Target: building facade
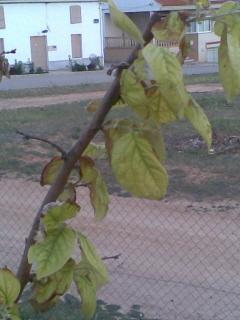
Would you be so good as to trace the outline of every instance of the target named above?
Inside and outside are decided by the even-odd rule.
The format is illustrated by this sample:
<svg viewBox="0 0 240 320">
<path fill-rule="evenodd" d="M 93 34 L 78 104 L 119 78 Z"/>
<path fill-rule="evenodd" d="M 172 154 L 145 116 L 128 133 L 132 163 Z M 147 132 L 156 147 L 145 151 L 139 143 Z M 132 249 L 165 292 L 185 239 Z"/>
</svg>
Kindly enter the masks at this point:
<svg viewBox="0 0 240 320">
<path fill-rule="evenodd" d="M 123 32 L 114 26 L 111 21 L 107 3 L 103 7 L 103 15 L 104 37 L 104 54 L 106 62 L 117 62 L 125 60 L 135 45 L 135 42 L 130 39 L 127 34 Z M 137 0 L 133 1 L 125 0 L 114 0 L 115 3 L 120 11 L 124 12 L 137 26 L 142 32 L 151 14 L 156 11 L 160 11 L 161 5 L 154 1 L 144 0 Z"/>
<path fill-rule="evenodd" d="M 94 54 L 103 58 L 103 39 L 101 15 L 101 8 L 99 2 L 90 0 L 74 1 L 76 0 L 66 1 L 60 0 L 56 1 L 44 0 L 24 1 L 16 0 L 0 1 L 0 51 L 8 51 L 13 49 L 17 49 L 16 54 L 8 56 L 10 64 L 14 64 L 15 60 L 25 62 L 29 61 L 34 62 L 34 68 L 41 67 L 44 71 L 61 69 L 65 69 L 69 63 L 69 57 L 79 63 L 83 63 L 87 64 L 89 61 L 89 55 Z"/>
<path fill-rule="evenodd" d="M 138 27 L 142 31 L 151 14 L 155 11 L 160 11 L 163 16 L 168 14 L 172 11 L 180 11 L 184 10 L 194 13 L 195 5 L 189 5 L 185 0 L 173 0 L 137 1 L 115 0 L 117 7 L 122 11 L 126 13 L 129 17 Z M 220 38 L 213 33 L 213 23 L 209 21 L 200 24 L 196 23 L 192 23 L 187 29 L 187 34 L 190 40 L 190 45 L 189 54 L 187 58 L 188 61 L 211 62 L 218 62 L 218 48 L 220 44 Z M 118 29 L 112 24 L 107 7 L 105 7 L 103 11 L 104 39 L 104 44 L 105 62 L 116 62 L 123 61 L 128 55 L 132 48 L 135 44 L 125 33 Z M 168 49 L 175 54 L 178 50 L 178 44 L 169 44 L 157 41 L 154 42 L 169 48 Z M 211 0 L 211 8 L 217 9 L 227 0 Z"/>
</svg>

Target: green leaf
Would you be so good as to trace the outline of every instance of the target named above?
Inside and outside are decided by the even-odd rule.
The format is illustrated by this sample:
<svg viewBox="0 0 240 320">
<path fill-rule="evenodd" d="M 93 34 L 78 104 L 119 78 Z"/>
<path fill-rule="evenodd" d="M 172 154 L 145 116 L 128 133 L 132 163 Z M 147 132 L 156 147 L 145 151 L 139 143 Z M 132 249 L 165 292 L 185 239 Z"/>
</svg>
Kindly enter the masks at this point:
<svg viewBox="0 0 240 320">
<path fill-rule="evenodd" d="M 69 228 L 63 227 L 60 229 L 52 230 L 48 232 L 43 242 L 37 243 L 30 247 L 28 254 L 29 263 L 37 262 L 36 269 L 36 274 L 38 279 L 48 276 L 52 274 L 62 268 L 64 264 L 68 261 L 72 254 L 74 250 L 75 246 L 75 233 Z"/>
<path fill-rule="evenodd" d="M 92 284 L 91 283 L 87 278 L 80 275 L 74 274 L 73 278 L 75 283 L 77 287 L 78 293 L 80 294 L 81 300 L 81 310 L 84 315 L 90 319 L 93 315 L 95 311 L 96 307 L 96 291 Z"/>
<path fill-rule="evenodd" d="M 171 110 L 174 114 L 177 119 L 181 119 L 183 117 L 185 109 L 188 103 L 188 96 L 185 89 L 183 82 L 183 78 L 182 71 L 181 67 L 176 57 L 168 50 L 162 47 L 158 47 L 152 44 L 148 44 L 143 50 L 143 54 L 151 69 L 158 85 L 161 93 L 166 102 Z"/>
<path fill-rule="evenodd" d="M 42 219 L 46 230 L 53 229 L 57 228 L 59 225 L 61 223 L 76 216 L 76 215 L 80 209 L 80 207 L 77 203 L 68 201 L 66 202 L 60 203 L 60 204 L 56 202 L 45 205 L 43 211 L 43 215 Z"/>
<path fill-rule="evenodd" d="M 128 104 L 141 118 L 145 119 L 149 116 L 148 103 L 147 97 L 146 97 L 144 88 L 140 82 L 137 76 L 132 70 L 128 69 L 123 71 L 121 75 L 120 82 L 121 97 L 127 105 Z"/>
<path fill-rule="evenodd" d="M 109 8 L 111 19 L 115 26 L 121 30 L 125 32 L 135 41 L 143 44 L 145 42 L 141 34 L 141 33 L 137 27 L 125 14 L 118 10 L 115 4 L 112 0 L 108 0 Z"/>
<path fill-rule="evenodd" d="M 17 298 L 20 292 L 20 283 L 19 281 L 12 271 L 6 268 L 2 268 L 1 270 L 0 268 L 0 305 L 6 305 L 11 303 L 15 301 Z"/>
<path fill-rule="evenodd" d="M 101 288 L 101 287 L 109 282 L 107 270 L 103 261 L 98 255 L 96 250 L 91 243 L 81 232 L 77 232 L 78 238 L 78 240 L 82 254 L 82 258 L 83 262 L 89 264 L 92 268 L 93 272 L 97 275 L 95 283 L 95 286 L 97 290 Z"/>
<path fill-rule="evenodd" d="M 228 102 L 230 102 L 234 96 L 238 94 L 240 90 L 240 49 L 235 46 L 235 45 L 231 43 L 234 39 L 228 40 L 231 35 L 227 34 L 227 29 L 225 26 L 221 39 L 221 43 L 219 49 L 219 74 Z"/>
<path fill-rule="evenodd" d="M 183 21 L 180 17 L 178 12 L 172 12 L 164 18 L 159 21 L 159 22 L 155 23 L 152 29 L 152 32 L 155 38 L 161 41 L 166 41 L 172 43 L 180 42 L 185 35 L 186 31 L 185 27 L 185 23 Z"/>
<path fill-rule="evenodd" d="M 153 200 L 160 200 L 166 193 L 166 188 L 168 183 L 168 179 L 166 171 L 154 153 L 152 147 L 148 141 L 140 137 L 138 132 L 129 132 L 117 140 L 114 144 L 111 163 L 113 171 L 120 184 L 135 196 L 142 197 Z"/>
<path fill-rule="evenodd" d="M 211 126 L 207 117 L 203 110 L 191 95 L 190 97 L 188 106 L 185 111 L 185 115 L 202 137 L 205 142 L 206 142 L 208 149 L 210 149 L 212 142 L 212 133 Z"/>
</svg>

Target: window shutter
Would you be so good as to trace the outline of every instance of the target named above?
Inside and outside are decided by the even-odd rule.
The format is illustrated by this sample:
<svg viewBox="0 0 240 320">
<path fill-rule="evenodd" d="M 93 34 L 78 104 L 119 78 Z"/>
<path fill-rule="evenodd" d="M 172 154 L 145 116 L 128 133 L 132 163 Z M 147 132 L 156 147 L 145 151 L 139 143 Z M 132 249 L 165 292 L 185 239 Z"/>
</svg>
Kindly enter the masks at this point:
<svg viewBox="0 0 240 320">
<path fill-rule="evenodd" d="M 78 5 L 72 5 L 74 6 L 70 6 L 70 23 L 73 24 L 80 23 L 82 22 L 81 15 L 81 7 Z"/>
<path fill-rule="evenodd" d="M 0 6 L 0 29 L 5 29 L 6 27 L 5 23 L 4 10 L 3 6 Z"/>
</svg>

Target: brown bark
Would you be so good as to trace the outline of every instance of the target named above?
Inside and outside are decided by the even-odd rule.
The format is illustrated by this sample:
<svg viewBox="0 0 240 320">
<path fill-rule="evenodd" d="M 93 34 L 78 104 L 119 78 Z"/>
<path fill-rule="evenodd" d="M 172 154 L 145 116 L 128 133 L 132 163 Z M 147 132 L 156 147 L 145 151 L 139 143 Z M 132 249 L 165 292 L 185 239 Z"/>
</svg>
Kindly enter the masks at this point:
<svg viewBox="0 0 240 320">
<path fill-rule="evenodd" d="M 63 190 L 69 176 L 76 162 L 84 151 L 95 135 L 102 127 L 104 120 L 112 107 L 118 100 L 120 93 L 120 89 L 119 76 L 122 70 L 118 69 L 118 74 L 102 100 L 100 105 L 93 117 L 72 149 L 66 154 L 64 163 L 59 172 L 59 173 L 54 182 L 51 186 L 36 216 L 26 243 L 23 255 L 18 269 L 17 276 L 20 281 L 21 287 L 21 294 L 24 288 L 30 279 L 31 264 L 29 264 L 27 256 L 29 248 L 35 243 L 34 237 L 39 226 L 39 220 L 44 206 L 51 202 L 55 202 Z M 151 16 L 143 33 L 143 37 L 147 45 L 153 38 L 151 30 L 152 26 L 160 19 L 160 14 L 155 13 Z M 137 44 L 127 60 L 127 63 L 131 65 L 137 57 L 138 53 L 141 48 L 141 44 Z"/>
</svg>

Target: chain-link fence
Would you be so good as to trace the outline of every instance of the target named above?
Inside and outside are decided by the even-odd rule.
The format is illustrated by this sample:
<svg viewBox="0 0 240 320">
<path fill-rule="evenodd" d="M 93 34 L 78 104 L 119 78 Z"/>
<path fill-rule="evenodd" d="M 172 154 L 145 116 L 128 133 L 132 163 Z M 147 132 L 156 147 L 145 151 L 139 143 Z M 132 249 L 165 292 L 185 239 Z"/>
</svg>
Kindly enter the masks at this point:
<svg viewBox="0 0 240 320">
<path fill-rule="evenodd" d="M 105 260 L 110 276 L 110 283 L 100 291 L 98 297 L 108 303 L 120 305 L 126 312 L 133 304 L 141 306 L 142 319 L 198 320 L 203 319 L 229 320 L 240 319 L 240 264 L 239 241 L 240 207 L 238 188 L 233 177 L 232 183 L 217 175 L 206 173 L 195 166 L 195 168 L 169 168 L 170 180 L 169 194 L 161 201 L 150 201 L 133 197 L 116 185 L 109 186 L 111 201 L 108 216 L 100 222 L 93 222 L 93 214 L 86 188 L 78 191 L 78 201 L 82 208 L 74 223 L 74 227 L 78 227 L 93 243 L 102 257 L 120 255 L 118 259 Z M 27 179 L 2 177 L 0 181 L 1 199 L 1 263 L 16 271 L 23 250 L 25 239 L 38 208 L 46 192 L 38 183 Z M 218 188 L 218 192 L 213 192 L 213 188 Z M 213 180 L 218 185 L 212 186 Z"/>
<path fill-rule="evenodd" d="M 160 201 L 150 201 L 133 197 L 119 186 L 113 176 L 105 160 L 96 162 L 96 166 L 100 169 L 107 184 L 111 199 L 108 216 L 100 222 L 93 222 L 93 211 L 86 188 L 77 189 L 77 202 L 82 206 L 78 216 L 73 222 L 75 228 L 79 228 L 93 243 L 102 257 L 110 257 L 120 255 L 118 259 L 109 259 L 105 261 L 110 275 L 110 283 L 101 289 L 98 296 L 108 304 L 118 304 L 125 313 L 134 305 L 141 307 L 136 319 L 179 320 L 240 320 L 240 244 L 240 181 L 239 164 L 240 136 L 235 135 L 239 133 L 240 121 L 239 100 L 231 106 L 227 105 L 224 97 L 220 94 L 209 95 L 203 94 L 197 97 L 208 112 L 215 131 L 213 135 L 213 145 L 209 155 L 198 135 L 190 129 L 186 122 L 174 123 L 168 132 L 164 131 L 166 146 L 166 166 L 169 176 L 169 184 L 167 196 Z M 5 265 L 16 272 L 32 222 L 47 191 L 47 187 L 41 187 L 35 178 L 45 163 L 55 154 L 55 150 L 49 154 L 49 146 L 35 142 L 23 142 L 21 137 L 15 135 L 15 129 L 27 130 L 41 136 L 50 137 L 65 147 L 79 136 L 79 128 L 83 127 L 88 121 L 79 111 L 83 104 L 78 103 L 71 105 L 60 105 L 43 108 L 24 108 L 13 111 L 1 111 L 0 134 L 0 215 L 1 219 L 0 240 L 1 268 Z M 115 317 L 103 320 L 120 320 Z M 120 109 L 123 117 L 127 111 Z M 102 144 L 103 138 L 96 137 Z M 76 293 L 73 287 L 72 294 Z"/>
</svg>

